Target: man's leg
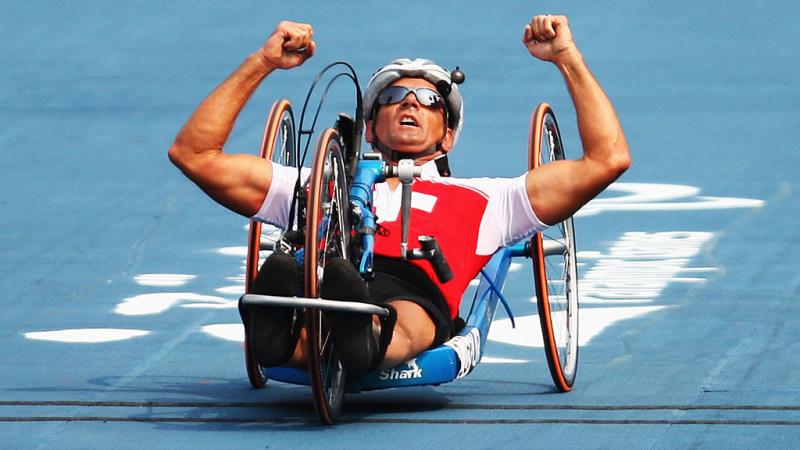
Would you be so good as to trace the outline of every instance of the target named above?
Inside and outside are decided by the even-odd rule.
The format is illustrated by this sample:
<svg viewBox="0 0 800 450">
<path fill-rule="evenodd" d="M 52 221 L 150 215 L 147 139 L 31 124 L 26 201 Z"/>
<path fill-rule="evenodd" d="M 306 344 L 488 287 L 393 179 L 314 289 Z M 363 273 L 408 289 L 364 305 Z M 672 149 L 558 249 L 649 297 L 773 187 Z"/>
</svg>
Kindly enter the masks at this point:
<svg viewBox="0 0 800 450">
<path fill-rule="evenodd" d="M 262 366 L 269 367 L 278 365 L 305 368 L 307 363 L 306 328 L 298 326 L 302 318 L 295 316 L 295 311 L 289 308 L 254 306 L 246 309 L 240 304 L 240 312 L 257 360 Z M 380 367 L 385 368 L 396 366 L 409 360 L 430 347 L 436 335 L 436 327 L 428 312 L 417 303 L 406 300 L 393 300 L 387 303 L 396 311 L 396 318 L 391 339 Z M 288 296 L 297 295 L 298 277 L 294 259 L 288 255 L 272 254 L 262 267 L 254 287 L 256 293 Z M 375 333 L 356 323 L 363 321 L 368 324 L 370 320 L 368 316 L 346 314 L 339 318 L 348 325 L 341 340 L 355 341 L 345 346 L 347 353 L 368 353 L 366 359 L 348 354 L 344 358 L 357 359 L 355 366 L 365 366 L 355 371 L 362 372 L 368 370 L 369 356 L 380 351 L 380 329 L 387 324 L 376 318 L 372 319 Z M 345 260 L 339 260 L 330 267 L 335 288 L 327 287 L 329 298 L 339 298 L 355 301 L 369 301 L 369 294 L 357 273 Z"/>
<path fill-rule="evenodd" d="M 397 310 L 397 319 L 391 341 L 387 349 L 385 357 L 381 363 L 379 368 L 389 368 L 404 363 L 427 349 L 432 345 L 436 332 L 436 328 L 433 321 L 427 312 L 418 304 L 411 301 L 401 300 L 395 300 L 388 303 Z"/>
<path fill-rule="evenodd" d="M 332 331 L 332 336 L 342 364 L 347 370 L 350 375 L 357 377 L 373 369 L 376 361 L 380 356 L 381 345 L 380 333 L 376 333 L 378 328 L 373 325 L 373 320 L 371 316 L 364 314 L 340 312 L 330 312 Z M 370 294 L 366 285 L 359 274 L 351 264 L 342 258 L 333 258 L 328 261 L 324 271 L 321 295 L 324 299 L 372 303 Z"/>
<path fill-rule="evenodd" d="M 395 325 L 393 335 L 383 360 L 378 368 L 383 369 L 394 367 L 408 361 L 429 348 L 433 342 L 436 331 L 435 325 L 426 311 L 413 301 L 396 300 L 389 303 L 397 310 L 397 321 Z M 304 326 L 300 333 L 293 355 L 284 365 L 290 367 L 306 369 L 308 361 L 306 338 L 308 329 Z M 377 330 L 380 326 L 380 321 L 376 316 L 373 321 Z"/>
<path fill-rule="evenodd" d="M 294 354 L 297 346 L 299 333 L 303 318 L 302 314 L 291 308 L 255 305 L 246 307 L 240 302 L 239 310 L 256 362 L 265 367 L 282 366 Z M 259 294 L 286 296 L 293 296 L 299 294 L 299 276 L 294 258 L 285 254 L 274 253 L 268 257 L 260 269 L 253 287 L 253 292 Z"/>
<path fill-rule="evenodd" d="M 308 360 L 307 335 L 308 337 L 307 325 L 305 323 L 299 333 L 299 335 L 293 354 L 282 366 L 290 367 L 303 370 L 307 370 L 309 358 Z"/>
<path fill-rule="evenodd" d="M 363 314 L 345 313 L 332 313 L 333 336 L 341 361 L 351 375 L 356 377 L 376 368 L 393 367 L 409 360 L 430 347 L 436 338 L 437 328 L 430 314 L 418 302 L 401 299 L 390 299 L 384 305 L 392 312 L 388 318 L 371 317 Z M 328 261 L 325 271 L 321 295 L 326 299 L 376 303 L 370 292 L 358 273 L 351 264 L 339 257 Z"/>
</svg>

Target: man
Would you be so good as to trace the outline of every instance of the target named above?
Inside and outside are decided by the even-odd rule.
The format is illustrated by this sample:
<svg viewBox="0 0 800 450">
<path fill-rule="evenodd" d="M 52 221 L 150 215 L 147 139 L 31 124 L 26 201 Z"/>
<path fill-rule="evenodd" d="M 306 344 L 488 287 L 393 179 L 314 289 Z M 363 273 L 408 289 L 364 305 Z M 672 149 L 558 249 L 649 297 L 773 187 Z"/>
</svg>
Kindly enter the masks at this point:
<svg viewBox="0 0 800 450">
<path fill-rule="evenodd" d="M 456 277 L 444 284 L 437 279 L 427 261 L 404 262 L 390 257 L 397 254 L 399 237 L 396 201 L 399 195 L 396 178 L 376 186 L 375 205 L 380 227 L 376 243 L 375 280 L 365 285 L 351 265 L 342 259 L 332 259 L 324 270 L 322 298 L 380 303 L 392 311 L 388 321 L 361 315 L 332 315 L 333 335 L 344 365 L 352 377 L 380 367 L 393 367 L 452 337 L 461 294 L 495 249 L 568 218 L 622 174 L 631 165 L 628 147 L 614 108 L 585 64 L 573 40 L 566 16 L 539 15 L 524 27 L 522 42 L 535 58 L 552 63 L 560 70 L 574 102 L 583 150 L 581 159 L 551 163 L 513 179 L 447 179 L 438 177 L 434 161 L 451 151 L 461 125 L 462 101 L 449 72 L 427 60 L 396 60 L 375 72 L 365 93 L 366 140 L 390 162 L 409 157 L 423 167 L 423 176 L 413 184 L 414 196 L 428 200 L 427 207 L 412 209 L 410 241 L 419 234 L 436 235 Z M 249 56 L 239 68 L 203 101 L 179 133 L 168 156 L 194 182 L 218 203 L 242 215 L 282 225 L 297 172 L 249 154 L 229 154 L 221 150 L 241 109 L 262 80 L 275 69 L 289 69 L 304 63 L 315 51 L 312 26 L 306 24 L 281 22 L 262 48 Z M 257 360 L 263 366 L 289 365 L 303 368 L 306 362 L 302 315 L 288 308 L 239 306 L 242 318 Z M 300 295 L 298 274 L 292 257 L 275 253 L 262 266 L 253 292 L 285 296 Z"/>
</svg>

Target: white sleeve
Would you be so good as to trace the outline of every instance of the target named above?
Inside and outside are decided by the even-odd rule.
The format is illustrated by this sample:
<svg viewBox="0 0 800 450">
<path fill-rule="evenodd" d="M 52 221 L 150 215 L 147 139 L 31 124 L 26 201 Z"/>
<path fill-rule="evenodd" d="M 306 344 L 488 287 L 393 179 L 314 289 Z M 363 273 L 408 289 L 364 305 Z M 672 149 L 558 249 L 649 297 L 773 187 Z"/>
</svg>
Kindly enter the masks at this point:
<svg viewBox="0 0 800 450">
<path fill-rule="evenodd" d="M 297 178 L 297 167 L 288 167 L 272 162 L 272 180 L 264 201 L 260 209 L 251 219 L 271 224 L 283 229 L 288 225 L 290 209 L 295 185 Z M 301 177 L 304 182 L 310 174 L 310 168 L 301 168 Z"/>
<path fill-rule="evenodd" d="M 517 177 L 508 179 L 498 178 L 485 178 L 464 180 L 470 185 L 484 192 L 488 197 L 488 204 L 481 222 L 476 251 L 480 254 L 491 254 L 499 248 L 516 242 L 548 227 L 535 214 L 528 198 L 525 180 L 526 174 Z"/>
</svg>

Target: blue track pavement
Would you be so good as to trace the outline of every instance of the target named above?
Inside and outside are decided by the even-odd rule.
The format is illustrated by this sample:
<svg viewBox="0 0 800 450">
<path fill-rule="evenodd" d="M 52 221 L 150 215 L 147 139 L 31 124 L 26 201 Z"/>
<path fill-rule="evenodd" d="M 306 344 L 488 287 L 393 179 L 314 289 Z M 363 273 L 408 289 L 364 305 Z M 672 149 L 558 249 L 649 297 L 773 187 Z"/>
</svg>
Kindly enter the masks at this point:
<svg viewBox="0 0 800 450">
<path fill-rule="evenodd" d="M 438 3 L 302 2 L 64 2 L 6 0 L 0 3 L 0 398 L 1 448 L 493 448 L 797 448 L 800 444 L 800 327 L 800 274 L 799 195 L 800 92 L 796 2 L 553 2 L 519 5 L 447 1 Z M 315 26 L 318 54 L 302 68 L 269 77 L 243 111 L 227 148 L 255 153 L 269 104 L 284 96 L 299 106 L 315 73 L 334 59 L 351 61 L 364 81 L 378 65 L 398 56 L 425 56 L 465 71 L 466 125 L 451 162 L 457 176 L 515 176 L 524 170 L 530 111 L 542 100 L 554 105 L 570 156 L 580 152 L 573 110 L 557 70 L 531 58 L 519 42 L 524 23 L 537 12 L 566 12 L 580 48 L 620 113 L 632 150 L 635 166 L 600 199 L 587 206 L 576 219 L 582 300 L 581 351 L 575 390 L 557 394 L 550 381 L 536 321 L 529 266 L 520 264 L 510 275 L 505 289 L 519 321 L 515 331 L 500 311 L 483 362 L 466 379 L 436 387 L 397 389 L 348 396 L 341 425 L 318 426 L 308 388 L 275 383 L 260 391 L 251 390 L 244 369 L 235 301 L 241 293 L 246 221 L 209 200 L 166 161 L 166 149 L 195 106 L 265 38 L 281 18 L 308 21 Z M 347 93 L 332 93 L 331 111 L 351 108 Z"/>
</svg>

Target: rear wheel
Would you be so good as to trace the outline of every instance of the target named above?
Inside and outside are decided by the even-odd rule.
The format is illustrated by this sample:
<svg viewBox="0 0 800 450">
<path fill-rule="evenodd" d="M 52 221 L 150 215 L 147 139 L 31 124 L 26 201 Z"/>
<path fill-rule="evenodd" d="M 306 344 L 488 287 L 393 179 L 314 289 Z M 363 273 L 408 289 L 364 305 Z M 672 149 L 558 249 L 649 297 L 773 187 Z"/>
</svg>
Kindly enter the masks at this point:
<svg viewBox="0 0 800 450">
<path fill-rule="evenodd" d="M 320 138 L 313 163 L 307 200 L 305 244 L 305 296 L 312 298 L 319 298 L 326 262 L 333 257 L 341 257 L 348 259 L 349 240 L 348 195 L 341 141 L 336 130 L 327 128 Z M 328 317 L 324 312 L 310 308 L 307 312 L 309 367 L 309 374 L 316 408 L 320 418 L 325 424 L 332 424 L 340 414 L 344 396 L 345 374 L 333 343 Z"/>
<path fill-rule="evenodd" d="M 286 166 L 298 166 L 298 151 L 295 139 L 295 126 L 291 106 L 288 100 L 279 100 L 273 105 L 267 118 L 260 151 L 261 157 Z M 254 221 L 250 221 L 249 228 L 245 275 L 245 293 L 251 293 L 261 263 L 266 257 L 280 233 L 280 229 Z M 260 365 L 256 361 L 245 333 L 244 347 L 245 351 L 245 363 L 249 381 L 254 388 L 263 388 L 267 380 Z"/>
<path fill-rule="evenodd" d="M 573 221 L 571 217 L 536 235 L 531 240 L 531 244 L 534 279 L 539 317 L 544 339 L 544 347 L 551 376 L 557 388 L 565 392 L 571 390 L 576 374 L 578 358 L 578 302 L 576 250 Z M 535 111 L 532 118 L 529 153 L 529 170 L 556 160 L 564 159 L 564 153 L 560 134 L 554 113 L 549 105 L 543 103 Z"/>
</svg>

